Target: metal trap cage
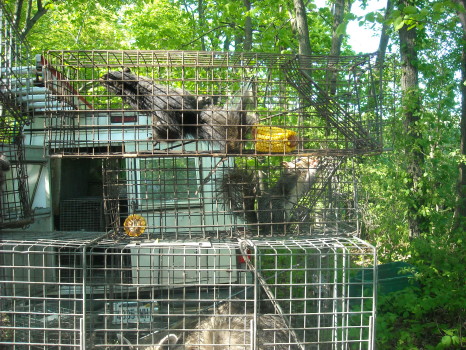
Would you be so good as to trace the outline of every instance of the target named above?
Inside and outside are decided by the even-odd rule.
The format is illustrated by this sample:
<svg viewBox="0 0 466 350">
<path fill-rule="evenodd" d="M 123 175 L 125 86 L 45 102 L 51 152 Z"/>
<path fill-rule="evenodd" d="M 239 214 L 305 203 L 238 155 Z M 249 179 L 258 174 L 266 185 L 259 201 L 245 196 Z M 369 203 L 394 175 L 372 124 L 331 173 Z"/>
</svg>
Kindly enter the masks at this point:
<svg viewBox="0 0 466 350">
<path fill-rule="evenodd" d="M 358 234 L 358 220 L 359 212 L 356 201 L 357 185 L 354 175 L 352 161 L 343 158 L 321 157 L 200 157 L 143 157 L 106 159 L 103 164 L 104 204 L 108 228 L 116 237 L 128 235 L 134 237 L 141 236 L 152 239 L 163 238 L 187 238 L 277 236 Z"/>
<path fill-rule="evenodd" d="M 20 39 L 20 35 L 15 25 L 11 14 L 2 2 L 0 5 L 0 106 L 0 129 L 10 128 L 14 121 L 22 125 L 29 124 L 33 116 L 33 110 L 31 110 L 29 104 L 31 101 L 27 95 L 32 93 L 34 85 L 35 71 L 31 66 L 30 57 L 30 50 L 28 44 Z"/>
<path fill-rule="evenodd" d="M 262 155 L 267 154 L 306 154 L 343 156 L 381 152 L 382 111 L 379 93 L 380 76 L 374 66 L 375 58 L 370 55 L 343 57 L 307 57 L 304 61 L 296 56 L 275 54 L 165 51 L 49 51 L 42 58 L 42 73 L 49 92 L 46 113 L 49 150 L 52 156 L 112 156 L 124 154 L 147 155 L 172 154 L 178 152 L 196 154 Z M 191 144 L 195 147 L 184 147 Z"/>
<path fill-rule="evenodd" d="M 208 346 L 214 349 L 240 348 L 245 349 L 373 349 L 375 298 L 374 270 L 376 265 L 375 248 L 356 238 L 271 239 L 178 241 L 174 240 L 115 242 L 86 235 L 79 240 L 56 236 L 36 240 L 35 233 L 29 237 L 3 239 L 0 243 L 1 282 L 0 309 L 1 330 L 0 341 L 2 349 L 159 349 L 159 345 L 169 343 L 176 349 L 202 349 Z"/>
<path fill-rule="evenodd" d="M 13 143 L 5 144 L 0 142 L 0 229 L 11 228 L 16 228 L 25 226 L 33 221 L 33 215 L 29 195 L 29 190 L 27 180 L 27 169 L 24 160 L 24 151 L 21 138 L 17 137 Z"/>
<path fill-rule="evenodd" d="M 24 41 L 20 40 L 20 36 L 13 22 L 12 17 L 2 1 L 0 7 L 0 229 L 7 228 L 21 227 L 32 222 L 32 217 L 27 180 L 27 170 L 24 160 L 23 129 L 25 125 L 29 124 L 34 114 L 28 104 L 29 100 L 27 97 L 33 87 L 34 73 L 29 64 L 29 47 Z"/>
</svg>

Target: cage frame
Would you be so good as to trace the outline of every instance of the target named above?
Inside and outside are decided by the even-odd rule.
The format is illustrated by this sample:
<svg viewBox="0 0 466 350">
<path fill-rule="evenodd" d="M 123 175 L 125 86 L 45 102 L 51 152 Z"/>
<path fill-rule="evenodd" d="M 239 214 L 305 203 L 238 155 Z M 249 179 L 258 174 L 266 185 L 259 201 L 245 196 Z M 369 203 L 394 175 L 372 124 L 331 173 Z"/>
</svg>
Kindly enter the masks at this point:
<svg viewBox="0 0 466 350">
<path fill-rule="evenodd" d="M 40 59 L 46 85 L 50 91 L 46 113 L 48 145 L 50 156 L 71 157 L 116 157 L 128 155 L 153 156 L 173 154 L 170 142 L 147 142 L 147 138 L 153 136 L 147 129 L 151 123 L 147 114 L 155 110 L 142 107 L 130 109 L 122 104 L 114 107 L 108 102 L 113 94 L 99 92 L 97 84 L 105 72 L 122 69 L 139 69 L 156 82 L 185 89 L 189 86 L 194 97 L 220 99 L 227 102 L 221 109 L 229 110 L 228 101 L 235 92 L 233 84 L 244 84 L 253 78 L 254 92 L 253 99 L 268 99 L 277 112 L 269 112 L 253 107 L 247 114 L 252 114 L 266 126 L 274 119 L 273 125 L 284 127 L 293 127 L 293 123 L 285 120 L 294 113 L 299 120 L 310 113 L 316 118 L 326 119 L 327 126 L 323 125 L 314 131 L 320 133 L 320 129 L 335 133 L 335 139 L 316 136 L 310 139 L 315 143 L 322 142 L 320 147 L 305 146 L 306 137 L 299 135 L 297 148 L 293 154 L 329 156 L 349 156 L 381 153 L 382 101 L 378 71 L 374 55 L 343 56 L 339 57 L 282 55 L 267 53 L 244 53 L 177 51 L 126 51 L 106 50 L 78 51 L 50 50 Z M 267 91 L 273 84 L 285 95 L 276 97 L 285 101 L 290 98 L 289 106 L 279 107 L 279 101 L 273 102 Z M 249 147 L 227 152 L 231 155 L 249 155 L 262 156 Z M 225 150 L 199 151 L 195 153 L 211 155 L 225 154 Z M 177 141 L 182 144 L 201 141 L 196 137 L 187 140 L 182 136 Z M 94 86 L 86 96 L 77 92 L 87 85 Z M 110 121 L 117 116 L 124 122 L 118 126 Z M 281 76 L 267 81 L 268 71 Z M 299 134 L 305 132 L 304 125 L 296 127 Z M 313 91 L 300 88 L 308 85 L 316 87 Z M 325 92 L 334 86 L 338 87 L 332 94 Z M 317 81 L 313 81 L 309 76 L 310 72 L 316 75 Z M 306 67 L 298 66 L 296 62 L 306 62 Z M 337 148 L 325 146 L 336 142 Z M 62 105 L 62 111 L 56 109 L 57 103 Z M 197 106 L 193 109 L 200 112 L 203 107 Z M 366 107 L 362 107 L 363 96 Z M 371 118 L 364 122 L 361 118 Z M 120 130 L 119 137 L 116 130 Z"/>
<path fill-rule="evenodd" d="M 285 319 L 298 338 L 288 340 L 290 349 L 307 348 L 326 349 L 330 346 L 345 349 L 373 349 L 376 284 L 376 251 L 373 246 L 355 237 L 263 238 L 255 239 L 223 240 L 167 240 L 155 242 L 129 240 L 116 244 L 102 235 L 86 233 L 79 239 L 70 239 L 69 235 L 57 233 L 38 239 L 32 233 L 21 237 L 11 235 L 0 242 L 2 270 L 2 292 L 0 313 L 5 319 L 1 329 L 19 341 L 22 336 L 19 332 L 30 334 L 28 340 L 22 342 L 26 349 L 40 349 L 51 345 L 51 339 L 61 339 L 56 348 L 129 348 L 123 337 L 136 346 L 144 349 L 166 333 L 157 333 L 158 326 L 149 326 L 145 308 L 136 319 L 124 321 L 143 305 L 153 300 L 151 316 L 168 323 L 168 332 L 189 335 L 195 328 L 186 324 L 182 329 L 172 328 L 177 317 L 201 323 L 213 310 L 204 315 L 205 306 L 236 300 L 252 307 L 254 319 L 263 314 Z M 39 326 L 31 328 L 20 326 L 24 316 L 29 325 L 35 324 L 35 318 L 47 320 L 52 325 L 61 318 L 64 322 L 50 328 Z M 235 262 L 239 256 L 246 260 L 234 270 L 244 275 L 232 278 L 223 268 Z M 211 268 L 191 263 L 210 256 Z M 371 277 L 360 282 L 349 278 L 358 272 Z M 20 343 L 3 338 L 0 343 L 7 348 Z M 25 314 L 19 304 L 30 301 L 34 303 Z M 165 277 L 154 284 L 155 275 L 167 269 Z M 137 302 L 136 309 L 125 308 L 121 302 Z M 179 311 L 167 309 L 167 303 L 179 303 Z M 146 265 L 154 257 L 160 257 L 160 265 Z M 74 335 L 70 338 L 55 338 L 66 332 Z M 189 305 L 197 305 L 193 313 L 188 313 Z M 141 336 L 150 343 L 138 343 Z M 289 349 L 278 342 L 276 346 L 281 349 Z M 119 266 L 124 260 L 131 263 L 127 266 Z M 32 271 L 36 277 L 32 280 L 28 277 Z M 53 302 L 63 308 L 55 310 Z M 118 340 L 119 344 L 111 343 L 109 339 Z M 302 302 L 310 303 L 303 310 Z M 192 280 L 186 279 L 182 274 L 188 274 Z M 194 293 L 191 300 L 188 290 Z M 228 313 L 223 317 L 235 317 Z"/>
</svg>

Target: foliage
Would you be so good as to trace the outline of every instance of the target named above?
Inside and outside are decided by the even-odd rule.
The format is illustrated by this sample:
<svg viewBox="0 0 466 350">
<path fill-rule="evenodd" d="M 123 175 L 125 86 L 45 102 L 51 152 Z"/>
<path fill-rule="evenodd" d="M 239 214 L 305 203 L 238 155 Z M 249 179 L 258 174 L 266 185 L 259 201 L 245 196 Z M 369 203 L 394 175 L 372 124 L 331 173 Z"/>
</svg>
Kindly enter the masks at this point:
<svg viewBox="0 0 466 350">
<path fill-rule="evenodd" d="M 359 163 L 363 193 L 361 204 L 362 213 L 364 237 L 377 244 L 380 262 L 403 260 L 417 266 L 419 288 L 413 287 L 401 292 L 381 297 L 378 301 L 377 344 L 379 349 L 431 349 L 458 348 L 464 344 L 464 313 L 465 297 L 463 271 L 465 251 L 461 243 L 465 232 L 454 230 L 454 213 L 458 165 L 465 160 L 459 153 L 459 135 L 458 124 L 459 106 L 458 101 L 460 82 L 458 78 L 460 59 L 461 34 L 458 30 L 457 21 L 451 2 L 446 1 L 425 7 L 408 6 L 393 12 L 387 21 L 392 27 L 392 41 L 396 43 L 398 39 L 395 30 L 405 23 L 419 30 L 417 50 L 419 60 L 420 84 L 419 93 L 422 105 L 418 121 L 414 126 L 420 137 L 414 142 L 406 137 L 399 107 L 387 121 L 385 136 L 390 151 L 375 158 L 363 159 Z M 418 149 L 423 151 L 422 175 L 418 185 L 416 202 L 413 194 L 413 189 L 409 184 L 407 150 Z M 415 206 L 419 216 L 427 223 L 420 237 L 413 240 L 409 239 L 407 218 L 408 206 Z M 371 19 L 383 20 L 381 16 L 374 14 Z"/>
<path fill-rule="evenodd" d="M 193 31 L 193 27 L 188 13 L 184 12 L 180 7 L 167 1 L 161 0 L 150 2 L 138 2 L 134 5 L 128 6 L 121 11 L 122 19 L 122 24 L 127 40 L 127 46 L 142 49 L 154 50 L 161 49 L 174 49 L 178 50 L 191 41 L 194 35 Z M 190 49 L 199 49 L 199 47 L 190 47 Z"/>
<path fill-rule="evenodd" d="M 419 283 L 420 287 L 413 287 L 381 297 L 378 302 L 377 341 L 379 349 L 432 349 L 459 348 L 461 343 L 464 345 L 464 319 L 466 300 L 466 292 L 464 288 L 464 263 L 465 251 L 463 241 L 463 232 L 452 233 L 449 238 L 438 236 L 418 239 L 412 243 L 407 253 L 412 256 L 408 259 L 416 264 L 418 272 L 416 278 Z"/>
<path fill-rule="evenodd" d="M 28 33 L 28 40 L 32 45 L 33 52 L 40 52 L 55 49 L 159 49 L 227 51 L 232 50 L 241 51 L 244 33 L 244 23 L 247 17 L 251 18 L 253 30 L 253 50 L 265 52 L 293 52 L 296 45 L 296 39 L 292 27 L 292 16 L 293 10 L 287 2 L 270 0 L 253 2 L 253 8 L 247 13 L 242 2 L 232 2 L 228 0 L 153 0 L 119 1 L 99 0 L 90 2 L 81 0 L 65 1 L 50 1 L 42 3 L 46 12 Z M 332 16 L 328 8 L 316 10 L 314 5 L 310 4 L 309 23 L 314 53 L 325 52 L 330 45 L 330 29 L 328 25 Z M 24 4 L 22 19 L 30 12 L 38 12 L 33 1 L 29 9 Z M 7 1 L 12 13 L 18 1 Z"/>
</svg>

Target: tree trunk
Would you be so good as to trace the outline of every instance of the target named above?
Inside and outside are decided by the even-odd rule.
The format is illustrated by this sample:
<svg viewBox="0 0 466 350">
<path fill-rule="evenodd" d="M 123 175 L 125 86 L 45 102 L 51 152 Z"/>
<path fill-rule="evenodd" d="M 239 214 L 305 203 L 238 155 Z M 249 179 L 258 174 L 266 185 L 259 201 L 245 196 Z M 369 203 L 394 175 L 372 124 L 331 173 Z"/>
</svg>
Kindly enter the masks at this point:
<svg viewBox="0 0 466 350">
<path fill-rule="evenodd" d="M 466 80 L 466 12 L 461 10 L 458 14 L 463 30 L 463 40 L 461 64 L 462 80 L 461 89 L 462 103 L 460 125 L 461 138 L 460 141 L 460 149 L 461 155 L 466 156 L 466 88 L 465 84 Z M 466 231 L 466 163 L 460 163 L 459 168 L 459 174 L 457 188 L 457 201 L 455 211 L 455 224 L 456 228 Z M 455 0 L 456 3 L 466 9 L 466 0 Z"/>
<path fill-rule="evenodd" d="M 295 16 L 296 22 L 295 22 L 298 40 L 299 46 L 299 54 L 304 55 L 311 55 L 312 51 L 309 36 L 309 32 L 307 20 L 307 16 L 305 6 L 303 0 L 293 0 L 294 6 Z"/>
<path fill-rule="evenodd" d="M 252 23 L 251 18 L 248 14 L 245 19 L 244 30 L 244 36 L 243 51 L 251 51 L 252 49 Z M 251 1 L 249 0 L 243 0 L 244 5 L 247 12 L 248 10 L 248 13 L 251 9 Z"/>
<path fill-rule="evenodd" d="M 386 51 L 388 46 L 389 38 L 388 32 L 389 26 L 387 23 L 387 21 L 393 9 L 393 4 L 391 0 L 387 0 L 387 3 L 384 17 L 384 21 L 382 25 L 381 35 L 377 52 L 377 66 L 379 67 L 384 63 L 385 59 Z"/>
<path fill-rule="evenodd" d="M 36 6 L 37 8 L 33 16 L 31 17 L 33 7 L 32 0 L 27 1 L 25 5 L 23 0 L 17 0 L 15 4 L 15 16 L 14 21 L 18 31 L 20 34 L 19 39 L 24 40 L 34 26 L 39 20 L 43 16 L 47 13 L 48 9 L 46 5 L 43 5 L 42 0 L 36 0 Z M 21 18 L 23 13 L 26 13 L 27 15 L 25 19 Z M 21 30 L 21 23 L 23 27 Z M 23 8 L 27 5 L 26 9 Z"/>
<path fill-rule="evenodd" d="M 459 174 L 457 190 L 457 204 L 455 210 L 455 217 L 456 221 L 455 226 L 458 228 L 466 229 L 466 221 L 465 223 L 466 215 L 466 165 L 463 161 L 459 166 Z M 461 155 L 466 156 L 466 87 L 463 83 L 466 82 L 466 32 L 463 36 L 463 41 L 461 65 L 462 79 L 461 91 L 462 101 L 460 128 L 461 135 L 460 148 Z"/>
<path fill-rule="evenodd" d="M 339 34 L 338 31 L 339 26 L 343 23 L 344 19 L 345 12 L 350 10 L 351 6 L 351 0 L 348 0 L 347 10 L 345 4 L 347 0 L 336 0 L 333 6 L 333 16 L 332 35 L 332 39 L 330 55 L 337 57 L 341 55 L 341 48 L 343 40 L 343 34 Z M 337 89 L 337 78 L 338 72 L 336 71 L 329 70 L 329 74 L 328 78 L 329 82 L 328 89 L 329 87 L 329 95 L 332 96 L 336 95 Z M 330 125 L 327 126 L 330 127 Z"/>
<path fill-rule="evenodd" d="M 341 52 L 341 48 L 343 39 L 343 34 L 340 34 L 337 32 L 338 28 L 343 22 L 345 11 L 345 4 L 346 0 L 336 0 L 334 4 L 333 13 L 332 39 L 332 42 L 330 56 L 339 56 Z"/>
<path fill-rule="evenodd" d="M 203 0 L 198 0 L 198 12 L 199 20 L 198 27 L 201 28 L 206 28 L 205 25 L 205 20 L 204 5 Z M 200 41 L 201 39 L 201 50 L 205 52 L 206 48 L 204 36 L 201 36 Z"/>
<path fill-rule="evenodd" d="M 420 103 L 418 73 L 418 69 L 417 65 L 418 59 L 416 48 L 417 36 L 417 32 L 415 27 L 408 30 L 407 25 L 404 25 L 399 31 L 402 75 L 401 78 L 402 100 L 406 148 L 408 181 L 407 185 L 410 194 L 408 203 L 408 211 L 407 215 L 410 237 L 413 238 L 418 237 L 422 231 L 426 229 L 425 223 L 422 216 L 419 211 L 423 204 L 422 195 L 419 187 L 422 175 L 422 166 L 424 162 L 424 157 L 420 141 L 421 135 L 418 129 L 417 123 L 420 119 Z M 400 0 L 401 8 L 410 4 L 409 0 Z"/>
</svg>

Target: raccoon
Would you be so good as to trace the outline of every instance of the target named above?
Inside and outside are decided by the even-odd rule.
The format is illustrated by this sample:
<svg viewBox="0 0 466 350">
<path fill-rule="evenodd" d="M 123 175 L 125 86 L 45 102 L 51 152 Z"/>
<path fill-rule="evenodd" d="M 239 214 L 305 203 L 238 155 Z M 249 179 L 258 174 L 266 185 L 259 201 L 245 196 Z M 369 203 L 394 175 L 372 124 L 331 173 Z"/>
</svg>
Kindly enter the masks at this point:
<svg viewBox="0 0 466 350">
<path fill-rule="evenodd" d="M 121 71 L 110 71 L 99 79 L 100 83 L 110 91 L 121 97 L 125 103 L 127 103 L 136 110 L 144 110 L 149 112 L 153 119 L 152 129 L 154 139 L 164 140 L 171 139 L 181 139 L 186 132 L 186 134 L 195 132 L 198 119 L 197 109 L 199 104 L 195 96 L 183 89 L 173 88 L 156 83 L 150 78 L 133 74 L 127 67 Z"/>
<path fill-rule="evenodd" d="M 246 169 L 233 169 L 231 173 L 226 173 L 221 184 L 221 191 L 228 207 L 233 209 L 234 214 L 240 216 L 249 224 L 257 224 L 262 234 L 279 234 L 286 233 L 293 209 L 297 204 L 302 196 L 308 192 L 316 181 L 319 169 L 321 163 L 319 158 L 311 157 L 300 157 L 288 162 L 282 162 L 282 174 L 275 184 L 267 190 L 263 191 L 259 191 L 259 185 L 257 182 L 257 177 L 253 175 L 251 171 Z"/>
<path fill-rule="evenodd" d="M 257 216 L 260 229 L 264 234 L 286 233 L 287 229 L 287 223 L 291 216 L 291 211 L 298 202 L 300 198 L 307 192 L 315 181 L 319 162 L 317 158 L 301 157 L 289 162 L 282 162 L 283 172 L 281 176 L 274 186 L 262 194 L 258 199 L 258 212 Z"/>
<path fill-rule="evenodd" d="M 2 186 L 5 180 L 4 179 L 4 172 L 10 170 L 10 167 L 11 165 L 7 157 L 2 153 L 0 153 L 0 187 Z"/>
<path fill-rule="evenodd" d="M 194 330 L 182 336 L 177 335 L 172 333 L 165 336 L 158 344 L 150 346 L 144 348 L 144 350 L 163 350 L 167 349 L 176 350 L 252 350 L 255 342 L 256 349 L 263 350 L 267 349 L 284 350 L 296 350 L 301 349 L 297 343 L 296 338 L 292 332 L 288 327 L 284 319 L 280 315 L 270 314 L 257 315 L 256 322 L 256 333 L 255 338 L 252 333 L 254 318 L 253 314 L 245 313 L 239 302 L 226 302 L 216 308 L 214 313 L 201 319 L 196 326 Z"/>
<path fill-rule="evenodd" d="M 199 139 L 212 141 L 228 152 L 238 152 L 241 148 L 242 142 L 250 131 L 256 119 L 246 112 L 246 108 L 250 104 L 249 83 L 243 90 L 242 95 L 238 98 L 234 98 L 225 105 L 221 107 L 214 104 L 214 99 L 207 96 L 195 96 L 186 90 L 162 85 L 149 78 L 131 73 L 130 69 L 126 68 L 121 71 L 110 71 L 99 79 L 100 83 L 109 91 L 121 97 L 123 101 L 136 110 L 145 111 L 152 117 L 152 127 L 153 139 L 157 141 L 163 140 L 168 141 L 187 139 Z"/>
</svg>

